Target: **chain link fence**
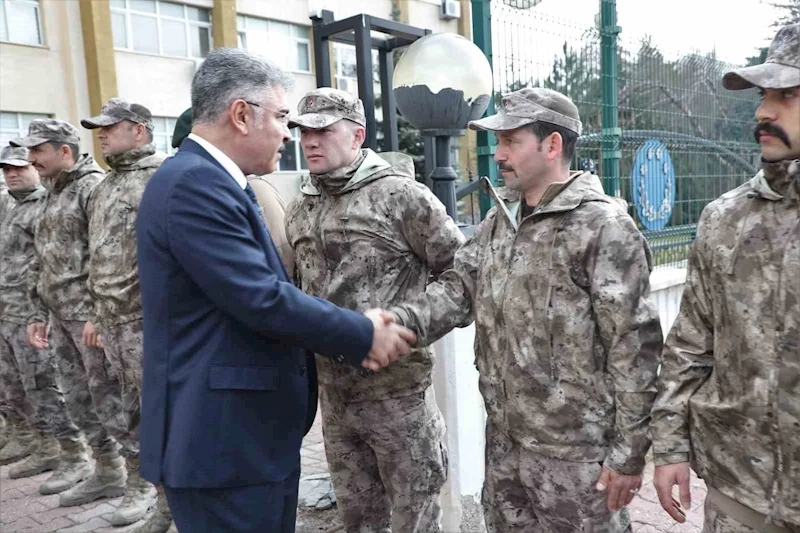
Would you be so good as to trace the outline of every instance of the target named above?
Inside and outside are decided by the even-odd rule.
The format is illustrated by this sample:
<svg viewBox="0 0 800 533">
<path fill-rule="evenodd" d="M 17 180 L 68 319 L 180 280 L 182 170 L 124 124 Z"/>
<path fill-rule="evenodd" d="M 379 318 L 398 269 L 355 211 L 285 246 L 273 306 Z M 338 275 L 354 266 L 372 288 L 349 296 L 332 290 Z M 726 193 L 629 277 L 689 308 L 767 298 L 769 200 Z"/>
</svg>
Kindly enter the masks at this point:
<svg viewBox="0 0 800 533">
<path fill-rule="evenodd" d="M 598 0 L 594 24 L 555 17 L 542 8 L 551 0 L 491 0 L 492 59 L 496 97 L 526 87 L 547 87 L 568 95 L 578 106 L 584 127 L 572 167 L 597 172 L 609 194 L 617 194 L 628 201 L 629 210 L 650 242 L 657 265 L 682 266 L 695 233 L 696 224 L 706 204 L 752 177 L 758 168 L 759 148 L 752 135 L 758 96 L 754 90 L 735 92 L 725 90 L 721 84 L 722 75 L 733 66 L 718 60 L 713 53 L 683 53 L 660 49 L 648 39 L 627 40 L 624 31 L 617 36 L 616 20 L 601 19 L 600 9 L 614 8 L 614 1 Z M 617 128 L 608 128 L 609 118 L 604 113 L 616 116 Z M 574 3 L 578 9 L 578 0 L 558 0 L 562 5 Z"/>
</svg>

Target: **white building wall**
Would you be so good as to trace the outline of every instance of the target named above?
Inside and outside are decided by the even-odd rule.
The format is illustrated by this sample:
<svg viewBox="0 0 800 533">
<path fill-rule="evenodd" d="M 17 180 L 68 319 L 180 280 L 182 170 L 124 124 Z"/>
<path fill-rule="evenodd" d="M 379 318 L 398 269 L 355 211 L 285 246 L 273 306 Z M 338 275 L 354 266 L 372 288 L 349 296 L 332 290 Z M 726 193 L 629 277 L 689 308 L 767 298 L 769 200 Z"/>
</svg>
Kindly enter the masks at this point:
<svg viewBox="0 0 800 533">
<path fill-rule="evenodd" d="M 43 42 L 41 46 L 0 43 L 0 110 L 23 113 L 40 113 L 49 115 L 78 125 L 80 119 L 89 115 L 88 89 L 86 81 L 86 71 L 78 3 L 59 0 L 40 0 Z M 87 135 L 82 138 L 81 147 L 85 152 L 91 149 L 91 138 Z"/>
</svg>

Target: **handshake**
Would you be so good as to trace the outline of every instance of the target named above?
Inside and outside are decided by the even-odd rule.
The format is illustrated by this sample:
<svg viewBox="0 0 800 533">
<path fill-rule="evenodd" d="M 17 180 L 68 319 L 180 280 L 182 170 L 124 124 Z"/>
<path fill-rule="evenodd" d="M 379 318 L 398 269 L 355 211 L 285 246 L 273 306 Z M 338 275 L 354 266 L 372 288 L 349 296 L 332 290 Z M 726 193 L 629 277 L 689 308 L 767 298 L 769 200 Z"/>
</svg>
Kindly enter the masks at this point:
<svg viewBox="0 0 800 533">
<path fill-rule="evenodd" d="M 409 354 L 411 348 L 417 341 L 416 335 L 410 329 L 394 323 L 394 317 L 382 309 L 370 309 L 363 314 L 373 322 L 374 329 L 372 346 L 367 356 L 361 364 L 365 368 L 374 371 L 378 371 L 382 368 L 387 366 L 401 357 Z"/>
</svg>

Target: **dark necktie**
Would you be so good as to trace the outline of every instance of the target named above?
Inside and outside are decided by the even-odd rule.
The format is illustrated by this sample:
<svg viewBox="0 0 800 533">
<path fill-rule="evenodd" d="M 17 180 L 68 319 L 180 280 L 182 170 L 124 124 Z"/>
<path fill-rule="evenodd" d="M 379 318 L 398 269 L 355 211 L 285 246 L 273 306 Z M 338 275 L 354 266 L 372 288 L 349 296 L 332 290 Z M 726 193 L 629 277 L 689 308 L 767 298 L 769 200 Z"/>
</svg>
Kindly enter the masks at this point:
<svg viewBox="0 0 800 533">
<path fill-rule="evenodd" d="M 245 187 L 244 191 L 252 203 L 253 203 L 262 222 L 266 225 L 263 216 L 260 206 L 258 202 L 255 194 L 252 188 L 249 183 Z"/>
</svg>

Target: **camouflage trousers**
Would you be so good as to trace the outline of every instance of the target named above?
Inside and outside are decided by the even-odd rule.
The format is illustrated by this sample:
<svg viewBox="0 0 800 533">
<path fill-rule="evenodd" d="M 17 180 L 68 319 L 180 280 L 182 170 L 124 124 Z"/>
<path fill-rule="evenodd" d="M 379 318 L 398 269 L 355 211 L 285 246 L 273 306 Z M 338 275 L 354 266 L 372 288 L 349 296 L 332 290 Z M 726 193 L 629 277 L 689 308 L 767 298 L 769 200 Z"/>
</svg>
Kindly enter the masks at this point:
<svg viewBox="0 0 800 533">
<path fill-rule="evenodd" d="M 627 509 L 617 512 L 608 511 L 606 494 L 596 491 L 595 486 L 602 469 L 601 464 L 596 462 L 583 463 L 566 461 L 543 456 L 524 450 L 503 431 L 489 420 L 486 431 L 486 471 L 482 499 L 485 520 L 488 533 L 520 533 L 525 532 L 548 533 L 630 533 L 631 529 Z"/>
<path fill-rule="evenodd" d="M 707 497 L 704 506 L 704 524 L 702 533 L 769 533 L 769 531 L 763 528 L 755 528 L 740 522 L 734 517 L 728 514 L 724 509 Z M 782 523 L 778 526 L 790 533 L 800 533 L 800 525 L 794 525 Z"/>
<path fill-rule="evenodd" d="M 140 394 L 142 379 L 143 336 L 143 324 L 141 320 L 110 327 L 101 326 L 100 329 L 103 340 L 105 354 L 111 366 L 112 371 L 119 381 L 121 389 L 122 408 L 129 421 L 130 434 L 124 438 L 134 439 L 138 444 L 139 436 L 140 414 Z"/>
<path fill-rule="evenodd" d="M 31 428 L 42 434 L 51 434 L 60 440 L 78 440 L 81 436 L 78 427 L 70 420 L 64 396 L 58 381 L 58 372 L 55 357 L 51 349 L 37 350 L 28 345 L 25 325 L 0 320 L 0 381 L 5 398 L 5 414 L 9 421 L 18 423 L 25 420 Z"/>
<path fill-rule="evenodd" d="M 432 388 L 406 397 L 376 401 L 348 402 L 331 386 L 320 388 L 320 402 L 326 455 L 335 491 L 339 512 L 347 533 L 428 533 L 441 531 L 441 513 L 439 493 L 447 478 L 447 454 L 443 443 L 444 423 L 435 402 Z"/>
<path fill-rule="evenodd" d="M 119 382 L 102 349 L 85 347 L 82 342 L 82 334 L 85 323 L 78 321 L 62 321 L 50 314 L 50 345 L 56 356 L 67 404 L 71 418 L 86 435 L 90 445 L 96 452 L 109 453 L 118 450 L 117 440 L 122 447 L 121 453 L 127 456 L 137 456 L 139 451 L 138 440 L 133 437 L 128 417 L 123 410 Z"/>
</svg>

